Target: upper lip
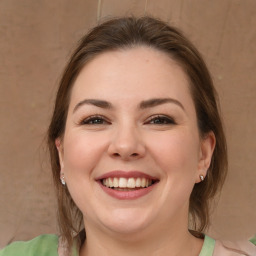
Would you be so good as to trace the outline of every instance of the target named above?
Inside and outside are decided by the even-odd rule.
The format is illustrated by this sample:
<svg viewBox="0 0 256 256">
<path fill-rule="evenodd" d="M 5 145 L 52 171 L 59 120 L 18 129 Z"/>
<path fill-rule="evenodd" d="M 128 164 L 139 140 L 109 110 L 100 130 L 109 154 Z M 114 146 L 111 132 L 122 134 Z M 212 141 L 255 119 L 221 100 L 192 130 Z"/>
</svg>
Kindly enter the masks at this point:
<svg viewBox="0 0 256 256">
<path fill-rule="evenodd" d="M 113 171 L 112 171 L 105 173 L 102 175 L 96 178 L 95 180 L 100 180 L 108 178 L 128 178 L 146 178 L 154 181 L 155 180 L 160 180 L 157 178 L 142 172 L 138 171 L 127 171 L 119 170 L 115 170 Z"/>
</svg>

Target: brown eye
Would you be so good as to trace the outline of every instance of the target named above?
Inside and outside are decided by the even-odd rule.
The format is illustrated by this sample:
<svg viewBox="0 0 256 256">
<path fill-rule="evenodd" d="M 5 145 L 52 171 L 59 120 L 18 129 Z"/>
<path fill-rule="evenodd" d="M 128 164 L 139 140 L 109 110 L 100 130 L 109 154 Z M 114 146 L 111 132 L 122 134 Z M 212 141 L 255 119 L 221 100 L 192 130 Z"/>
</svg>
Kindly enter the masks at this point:
<svg viewBox="0 0 256 256">
<path fill-rule="evenodd" d="M 159 116 L 154 116 L 150 118 L 150 120 L 146 123 L 150 124 L 163 125 L 173 124 L 176 124 L 174 120 L 172 118 L 165 116 L 157 115 Z"/>
<path fill-rule="evenodd" d="M 81 122 L 82 125 L 96 125 L 107 124 L 109 123 L 104 117 L 100 116 L 92 116 L 90 117 L 89 117 L 85 119 L 84 118 Z"/>
</svg>

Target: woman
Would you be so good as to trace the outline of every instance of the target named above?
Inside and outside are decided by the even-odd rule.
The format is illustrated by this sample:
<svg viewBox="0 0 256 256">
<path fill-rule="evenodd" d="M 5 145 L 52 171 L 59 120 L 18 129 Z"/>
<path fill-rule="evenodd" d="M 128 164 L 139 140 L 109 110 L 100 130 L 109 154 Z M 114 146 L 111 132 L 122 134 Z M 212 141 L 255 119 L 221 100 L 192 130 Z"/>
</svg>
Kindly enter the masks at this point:
<svg viewBox="0 0 256 256">
<path fill-rule="evenodd" d="M 41 236 L 27 243 L 14 243 L 2 251 L 0 255 L 78 255 L 82 256 L 105 255 L 189 255 L 193 256 L 230 255 L 255 255 L 255 248 L 249 241 L 241 245 L 229 244 L 214 240 L 203 234 L 209 223 L 209 204 L 211 200 L 221 188 L 226 175 L 227 160 L 226 143 L 216 101 L 216 93 L 208 71 L 199 53 L 193 46 L 178 30 L 150 17 L 134 18 L 130 17 L 110 20 L 96 27 L 83 38 L 71 58 L 64 72 L 57 95 L 54 112 L 48 133 L 48 139 L 53 175 L 57 193 L 60 231 L 60 237 L 49 235 Z"/>
</svg>

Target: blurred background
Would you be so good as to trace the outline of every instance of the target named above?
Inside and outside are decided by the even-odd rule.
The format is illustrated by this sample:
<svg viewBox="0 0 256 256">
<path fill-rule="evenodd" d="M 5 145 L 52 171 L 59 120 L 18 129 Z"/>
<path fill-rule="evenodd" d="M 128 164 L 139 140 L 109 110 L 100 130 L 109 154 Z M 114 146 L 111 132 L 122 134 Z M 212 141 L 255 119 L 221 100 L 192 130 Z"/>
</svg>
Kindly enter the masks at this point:
<svg viewBox="0 0 256 256">
<path fill-rule="evenodd" d="M 80 37 L 99 22 L 107 17 L 126 15 L 140 15 L 149 14 L 158 17 L 182 29 L 203 55 L 209 67 L 219 94 L 228 142 L 229 152 L 229 174 L 218 203 L 213 207 L 212 218 L 212 225 L 208 233 L 214 237 L 227 239 L 248 238 L 256 233 L 256 81 L 256 1 L 251 0 L 107 0 L 0 0 L 0 189 L 0 248 L 11 241 L 30 239 L 42 233 L 55 233 L 57 229 L 56 224 L 56 212 L 54 191 L 52 187 L 51 175 L 45 143 L 45 135 L 50 118 L 56 90 L 61 73 L 71 53 Z"/>
</svg>

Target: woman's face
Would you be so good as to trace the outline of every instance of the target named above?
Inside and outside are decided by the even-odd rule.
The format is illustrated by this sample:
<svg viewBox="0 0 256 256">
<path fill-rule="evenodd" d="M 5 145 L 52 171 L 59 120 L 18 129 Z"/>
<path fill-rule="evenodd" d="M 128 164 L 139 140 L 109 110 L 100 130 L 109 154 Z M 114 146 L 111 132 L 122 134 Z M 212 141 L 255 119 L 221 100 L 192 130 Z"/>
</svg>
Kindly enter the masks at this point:
<svg viewBox="0 0 256 256">
<path fill-rule="evenodd" d="M 212 133 L 200 140 L 194 104 L 189 91 L 189 83 L 186 75 L 180 67 L 166 55 L 159 51 L 145 47 L 137 47 L 132 49 L 106 52 L 96 57 L 83 68 L 74 84 L 72 91 L 65 132 L 63 139 L 55 141 L 58 147 L 62 169 L 64 173 L 67 186 L 73 199 L 83 214 L 87 233 L 90 229 L 127 234 L 131 234 L 139 231 L 164 230 L 172 226 L 179 225 L 187 227 L 189 198 L 194 184 L 200 181 L 199 174 L 206 175 L 215 141 Z"/>
</svg>

